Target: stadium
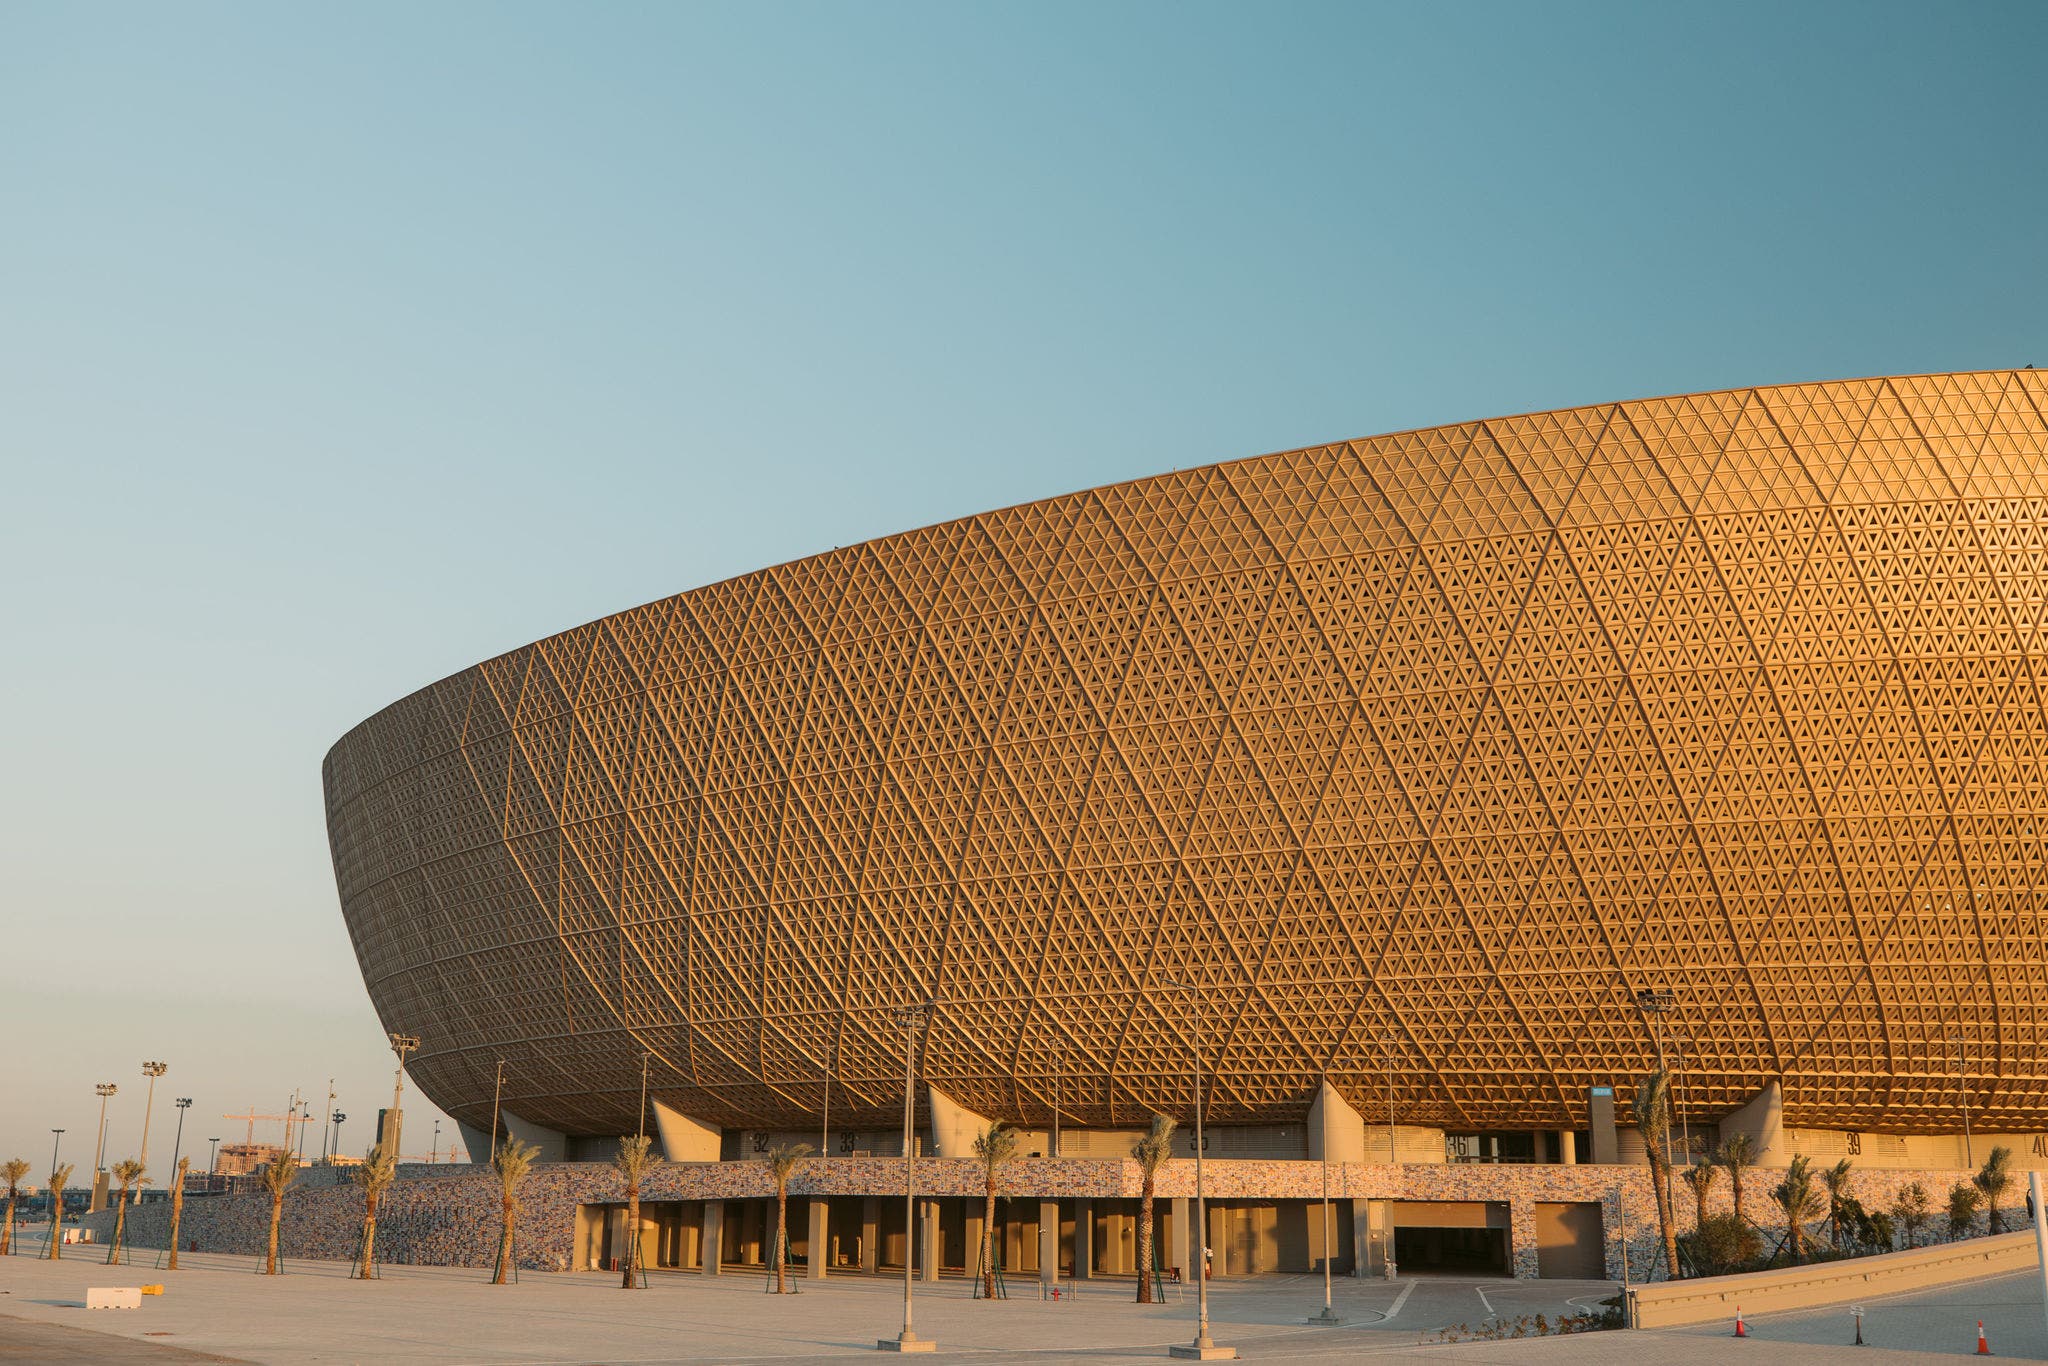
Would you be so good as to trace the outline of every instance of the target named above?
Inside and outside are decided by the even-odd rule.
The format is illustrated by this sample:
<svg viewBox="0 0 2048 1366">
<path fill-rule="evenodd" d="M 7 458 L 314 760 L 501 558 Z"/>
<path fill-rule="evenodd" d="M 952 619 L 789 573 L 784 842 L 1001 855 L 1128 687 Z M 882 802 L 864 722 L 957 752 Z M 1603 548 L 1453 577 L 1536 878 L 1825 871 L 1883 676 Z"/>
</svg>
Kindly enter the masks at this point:
<svg viewBox="0 0 2048 1366">
<path fill-rule="evenodd" d="M 1033 1154 L 1120 1157 L 1155 1110 L 1186 1117 L 1199 1078 L 1212 1157 L 1558 1164 L 1639 1160 L 1626 1107 L 1635 1083 L 1664 1057 L 1687 1131 L 1749 1126 L 1773 1155 L 1851 1153 L 1868 1166 L 1955 1168 L 1985 1135 L 2011 1135 L 2023 1165 L 2047 1164 L 2042 886 L 2048 841 L 2048 379 L 2030 369 L 1738 389 L 1486 420 L 1261 456 L 1062 496 L 868 542 L 677 594 L 544 639 L 421 689 L 355 727 L 325 759 L 325 802 L 342 910 L 382 1023 L 422 1041 L 410 1074 L 473 1138 L 501 1123 L 564 1159 L 597 1158 L 644 1123 L 674 1158 L 740 1158 L 787 1134 L 849 1156 L 901 1152 L 907 1047 L 914 1045 L 918 1126 L 942 1156 L 991 1119 L 1021 1124 Z"/>
</svg>

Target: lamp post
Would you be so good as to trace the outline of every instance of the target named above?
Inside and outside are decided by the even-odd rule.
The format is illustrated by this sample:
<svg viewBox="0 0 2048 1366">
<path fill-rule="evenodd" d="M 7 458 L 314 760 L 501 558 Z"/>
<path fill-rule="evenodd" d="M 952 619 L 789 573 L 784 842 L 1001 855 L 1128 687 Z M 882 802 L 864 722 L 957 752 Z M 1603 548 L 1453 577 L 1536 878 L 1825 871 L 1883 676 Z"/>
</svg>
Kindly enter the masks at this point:
<svg viewBox="0 0 2048 1366">
<path fill-rule="evenodd" d="M 931 1352 L 936 1350 L 936 1341 L 918 1338 L 913 1329 L 913 1288 L 916 1260 L 915 1145 L 914 1126 L 914 1085 L 917 1030 L 928 1025 L 937 1002 L 928 1000 L 918 1005 L 899 1008 L 894 1013 L 895 1022 L 904 1027 L 906 1055 L 903 1144 L 906 1196 L 906 1244 L 903 1329 L 897 1339 L 878 1339 L 878 1349 L 902 1352 Z"/>
<path fill-rule="evenodd" d="M 49 1190 L 50 1195 L 52 1227 L 50 1236 L 54 1240 L 61 1241 L 61 1209 L 58 1203 L 56 1188 L 54 1180 L 57 1167 L 61 1136 L 67 1131 L 62 1128 L 53 1128 L 53 1148 L 50 1172 L 52 1180 Z"/>
<path fill-rule="evenodd" d="M 186 1112 L 193 1103 L 191 1098 L 177 1098 L 174 1103 L 178 1113 L 178 1119 L 170 1168 L 174 1178 L 177 1171 L 182 1139 L 182 1127 Z"/>
<path fill-rule="evenodd" d="M 640 1097 L 638 1115 L 636 1122 L 636 1136 L 644 1137 L 647 1102 L 648 1076 L 651 1053 L 643 1049 L 642 1058 Z"/>
<path fill-rule="evenodd" d="M 837 1043 L 836 1037 L 831 1044 L 822 1069 L 821 1130 L 820 1157 L 829 1156 L 829 1124 L 832 1066 L 836 1059 Z"/>
<path fill-rule="evenodd" d="M 326 1164 L 330 1156 L 328 1142 L 330 1129 L 327 1121 L 323 1119 L 322 1165 Z M 327 1111 L 333 1111 L 335 1098 L 334 1079 L 330 1077 L 326 1106 Z"/>
<path fill-rule="evenodd" d="M 439 1163 L 440 1159 L 439 1140 L 439 1134 L 441 1130 L 441 1121 L 437 1118 L 434 1122 L 434 1129 L 433 1144 L 430 1150 L 430 1163 Z"/>
<path fill-rule="evenodd" d="M 1969 1100 L 1965 1067 L 1965 1039 L 1959 1035 L 1952 1035 L 1945 1040 L 1956 1047 L 1956 1051 L 1959 1101 L 1961 1106 L 1965 1144 L 1965 1168 L 1975 1167 L 1969 1108 Z"/>
<path fill-rule="evenodd" d="M 210 1146 L 208 1172 L 210 1176 L 217 1173 L 217 1152 L 220 1141 L 219 1137 L 209 1137 Z"/>
<path fill-rule="evenodd" d="M 494 1086 L 492 1129 L 489 1150 L 486 1155 L 486 1163 L 493 1160 L 497 1143 L 497 1132 L 499 1124 L 500 1109 L 505 1063 L 503 1059 L 499 1059 L 496 1064 L 496 1078 Z M 643 1083 L 644 1085 L 645 1066 L 643 1058 Z"/>
<path fill-rule="evenodd" d="M 1342 1325 L 1343 1319 L 1334 1312 L 1332 1293 L 1333 1230 L 1331 1217 L 1329 1149 L 1327 1111 L 1317 1141 L 1321 1161 L 1324 1305 L 1320 1314 L 1309 1319 L 1311 1325 L 1328 1326 Z M 1323 1077 L 1323 1088 L 1326 1094 L 1331 1091 L 1327 1069 Z"/>
<path fill-rule="evenodd" d="M 398 1060 L 395 1076 L 393 1101 L 385 1136 L 390 1145 L 389 1151 L 395 1162 L 402 1151 L 402 1119 L 401 1098 L 406 1060 L 411 1053 L 419 1049 L 421 1042 L 418 1036 L 391 1032 L 389 1039 Z"/>
<path fill-rule="evenodd" d="M 1668 1076 L 1661 1033 L 1657 1025 L 1657 1020 L 1675 1007 L 1675 995 L 1667 990 L 1643 989 L 1635 994 L 1635 1004 L 1644 1017 L 1651 1033 L 1656 1053 L 1658 1070 Z M 1668 1122 L 1664 1134 L 1665 1164 L 1668 1169 L 1671 1164 Z M 1665 1095 L 1667 1104 L 1671 1103 L 1668 1084 Z"/>
<path fill-rule="evenodd" d="M 101 1102 L 94 1166 L 95 1173 L 104 1169 L 103 1156 L 107 1101 L 119 1092 L 116 1084 L 96 1084 L 95 1091 Z"/>
<path fill-rule="evenodd" d="M 1171 1357 L 1200 1360 L 1237 1358 L 1237 1349 L 1215 1345 L 1209 1331 L 1208 1292 L 1209 1256 L 1204 1177 L 1201 999 L 1192 987 L 1176 979 L 1163 978 L 1163 986 L 1188 994 L 1190 1004 L 1195 1140 L 1195 1219 L 1197 1243 L 1197 1333 L 1192 1344 L 1170 1346 L 1169 1353 Z"/>
<path fill-rule="evenodd" d="M 143 1073 L 148 1079 L 148 1091 L 145 1104 L 145 1112 L 140 1151 L 138 1159 L 143 1165 L 147 1166 L 148 1141 L 151 1113 L 153 1106 L 153 1091 L 156 1080 L 167 1072 L 167 1066 L 164 1062 L 146 1061 L 143 1065 Z"/>
</svg>

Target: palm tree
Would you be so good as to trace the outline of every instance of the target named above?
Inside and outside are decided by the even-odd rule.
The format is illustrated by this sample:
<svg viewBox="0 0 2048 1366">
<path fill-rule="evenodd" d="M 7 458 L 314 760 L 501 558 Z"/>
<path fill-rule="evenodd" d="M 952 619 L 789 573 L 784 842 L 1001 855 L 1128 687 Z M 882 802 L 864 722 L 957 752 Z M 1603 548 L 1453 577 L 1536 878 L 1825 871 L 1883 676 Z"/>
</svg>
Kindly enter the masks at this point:
<svg viewBox="0 0 2048 1366">
<path fill-rule="evenodd" d="M 1988 1215 L 1988 1232 L 1995 1235 L 2004 1231 L 1999 1202 L 2009 1189 L 2013 1179 L 2010 1168 L 2012 1153 L 2006 1146 L 1994 1146 L 1985 1164 L 1972 1179 L 1973 1186 L 1983 1194 Z"/>
<path fill-rule="evenodd" d="M 1675 1280 L 1679 1274 L 1669 1155 L 1665 1145 L 1670 1136 L 1671 1116 L 1669 1101 L 1670 1072 L 1660 1066 L 1643 1079 L 1636 1092 L 1634 1106 L 1638 1130 L 1644 1142 L 1649 1162 L 1661 1233 L 1670 1276 Z"/>
<path fill-rule="evenodd" d="M 1171 1139 L 1177 1127 L 1176 1120 L 1155 1112 L 1149 1132 L 1134 1143 L 1131 1156 L 1140 1166 L 1142 1180 L 1138 1238 L 1139 1275 L 1137 1303 L 1154 1303 L 1154 1282 L 1152 1272 L 1154 1260 L 1154 1207 L 1157 1172 L 1171 1156 Z"/>
<path fill-rule="evenodd" d="M 127 1159 L 113 1164 L 111 1174 L 120 1183 L 116 1204 L 116 1226 L 105 1260 L 106 1264 L 113 1264 L 119 1259 L 125 1232 L 125 1218 L 129 1189 L 144 1175 L 145 1165 L 134 1159 Z"/>
<path fill-rule="evenodd" d="M 395 1179 L 397 1163 L 395 1154 L 380 1143 L 371 1149 L 363 1162 L 352 1170 L 351 1179 L 365 1194 L 365 1209 L 361 1235 L 360 1257 L 355 1272 L 356 1278 L 367 1279 L 376 1275 L 374 1251 L 378 1208 L 381 1197 Z"/>
<path fill-rule="evenodd" d="M 1842 1158 L 1832 1167 L 1822 1170 L 1821 1176 L 1826 1202 L 1826 1215 L 1831 1245 L 1839 1252 L 1847 1240 L 1848 1229 L 1853 1217 L 1852 1206 L 1856 1203 L 1850 1195 L 1852 1164 L 1848 1158 Z"/>
<path fill-rule="evenodd" d="M 621 1137 L 613 1165 L 620 1173 L 624 1182 L 627 1205 L 626 1217 L 627 1245 L 622 1285 L 627 1289 L 635 1288 L 635 1274 L 638 1269 L 641 1249 L 639 1207 L 641 1184 L 654 1160 L 650 1157 L 651 1138 L 643 1133 Z"/>
<path fill-rule="evenodd" d="M 1795 1265 L 1804 1263 L 1806 1224 L 1820 1217 L 1825 1209 L 1824 1196 L 1814 1188 L 1813 1175 L 1809 1158 L 1801 1154 L 1793 1158 L 1784 1177 L 1771 1193 L 1772 1200 L 1784 1214 L 1787 1230 L 1787 1245 Z"/>
<path fill-rule="evenodd" d="M 788 1293 L 786 1270 L 787 1258 L 787 1201 L 789 1180 L 798 1165 L 811 1150 L 805 1144 L 789 1145 L 778 1144 L 767 1151 L 765 1159 L 776 1188 L 777 1220 L 774 1248 L 774 1264 L 777 1294 Z"/>
<path fill-rule="evenodd" d="M 995 1298 L 996 1205 L 1000 1169 L 1015 1157 L 1020 1137 L 1018 1130 L 1006 1121 L 998 1121 L 975 1138 L 972 1149 L 984 1167 L 985 1205 L 981 1259 L 984 1298 Z"/>
<path fill-rule="evenodd" d="M 1718 1168 L 1710 1162 L 1695 1162 L 1685 1168 L 1681 1176 L 1693 1194 L 1696 1212 L 1695 1227 L 1703 1226 L 1708 1217 L 1707 1206 L 1709 1197 L 1718 1175 Z"/>
<path fill-rule="evenodd" d="M 1728 1171 L 1731 1183 L 1734 1212 L 1737 1217 L 1747 1220 L 1743 1199 L 1743 1173 L 1755 1166 L 1758 1158 L 1757 1144 L 1753 1136 L 1747 1133 L 1738 1132 L 1724 1137 L 1714 1155 L 1714 1162 Z"/>
<path fill-rule="evenodd" d="M 30 1172 L 30 1164 L 26 1159 L 14 1158 L 0 1166 L 0 1176 L 5 1178 L 7 1185 L 7 1205 L 4 1225 L 0 1225 L 0 1255 L 11 1255 L 12 1234 L 20 1183 Z"/>
<path fill-rule="evenodd" d="M 286 1150 L 275 1158 L 260 1172 L 260 1183 L 272 1199 L 264 1274 L 271 1275 L 278 1274 L 278 1249 L 282 1210 L 285 1194 L 298 1175 L 298 1163 L 294 1154 Z"/>
<path fill-rule="evenodd" d="M 64 1192 L 74 1168 L 74 1164 L 64 1164 L 53 1168 L 50 1178 L 49 1189 L 52 1205 L 51 1231 L 46 1257 L 53 1260 L 61 1259 L 63 1208 Z"/>
<path fill-rule="evenodd" d="M 1974 1233 L 1975 1216 L 1983 1201 L 1982 1191 L 1972 1182 L 1956 1182 L 1949 1194 L 1947 1208 L 1947 1232 L 1952 1241 Z"/>
<path fill-rule="evenodd" d="M 191 1160 L 189 1157 L 180 1157 L 175 1171 L 168 1242 L 168 1261 L 166 1270 L 179 1270 L 179 1250 L 178 1245 L 185 1183 Z"/>
<path fill-rule="evenodd" d="M 513 1252 L 515 1218 L 519 1208 L 517 1192 L 539 1154 L 539 1147 L 509 1136 L 503 1140 L 493 1156 L 493 1166 L 501 1185 L 502 1213 L 501 1239 L 496 1268 L 492 1283 L 502 1285 L 508 1283 Z"/>
</svg>

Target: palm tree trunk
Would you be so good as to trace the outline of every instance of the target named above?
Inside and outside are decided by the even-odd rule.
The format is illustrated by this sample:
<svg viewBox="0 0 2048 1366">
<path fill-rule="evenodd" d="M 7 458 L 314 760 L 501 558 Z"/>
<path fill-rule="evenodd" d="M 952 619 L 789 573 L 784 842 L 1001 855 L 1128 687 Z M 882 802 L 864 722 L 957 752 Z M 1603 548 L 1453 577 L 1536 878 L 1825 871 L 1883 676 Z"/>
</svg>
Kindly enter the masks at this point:
<svg viewBox="0 0 2048 1366">
<path fill-rule="evenodd" d="M 117 1214 L 116 1227 L 106 1260 L 106 1264 L 114 1264 L 118 1259 L 124 1234 L 126 1205 L 125 1200 L 126 1191 L 124 1187 L 117 1201 Z"/>
<path fill-rule="evenodd" d="M 1739 1221 L 1747 1222 L 1743 1202 L 1743 1188 L 1740 1168 L 1730 1166 L 1730 1175 L 1734 1213 Z"/>
<path fill-rule="evenodd" d="M 374 1245 L 377 1223 L 377 1197 L 373 1194 L 366 1196 L 366 1208 L 363 1232 L 361 1262 L 359 1270 L 360 1277 L 366 1279 L 372 1276 L 374 1265 Z"/>
<path fill-rule="evenodd" d="M 183 1192 L 183 1181 L 179 1180 L 173 1190 L 171 1216 L 168 1241 L 168 1249 L 169 1253 L 167 1270 L 179 1270 L 179 1236 L 182 1212 Z"/>
<path fill-rule="evenodd" d="M 0 1255 L 11 1255 L 12 1232 L 14 1225 L 16 1196 L 11 1191 L 8 1198 L 4 1227 L 0 1225 Z"/>
<path fill-rule="evenodd" d="M 996 1291 L 995 1251 L 996 1221 L 996 1196 L 992 1172 L 991 1178 L 986 1188 L 983 1236 L 982 1267 L 985 1299 L 994 1299 Z"/>
<path fill-rule="evenodd" d="M 62 1232 L 62 1203 L 61 1192 L 53 1191 L 53 1208 L 50 1237 L 45 1255 L 47 1259 L 61 1260 Z"/>
<path fill-rule="evenodd" d="M 786 1268 L 786 1208 L 787 1202 L 786 1187 L 779 1186 L 777 1196 L 777 1223 L 773 1254 L 775 1259 L 776 1293 L 781 1294 L 787 1293 Z"/>
<path fill-rule="evenodd" d="M 635 1283 L 634 1275 L 639 1248 L 639 1188 L 636 1184 L 627 1190 L 626 1231 L 626 1254 L 624 1259 L 623 1288 L 633 1288 Z"/>
<path fill-rule="evenodd" d="M 500 1285 L 507 1284 L 512 1254 L 514 1206 L 511 1196 L 507 1195 L 503 1201 L 501 1239 L 497 1267 L 493 1282 Z"/>
<path fill-rule="evenodd" d="M 1153 1261 L 1155 1188 L 1153 1179 L 1148 1172 L 1142 1188 L 1137 1240 L 1139 1275 L 1136 1303 L 1149 1304 L 1154 1302 L 1151 1270 Z"/>
<path fill-rule="evenodd" d="M 1670 1186 L 1669 1165 L 1661 1161 L 1661 1155 L 1653 1152 L 1650 1161 L 1653 1189 L 1655 1197 L 1666 1263 L 1668 1279 L 1676 1280 L 1680 1278 L 1677 1256 L 1675 1222 L 1675 1213 Z"/>
<path fill-rule="evenodd" d="M 273 1196 L 273 1206 L 269 1225 L 265 1274 L 276 1274 L 280 1225 L 282 1206 L 282 1192 Z"/>
</svg>

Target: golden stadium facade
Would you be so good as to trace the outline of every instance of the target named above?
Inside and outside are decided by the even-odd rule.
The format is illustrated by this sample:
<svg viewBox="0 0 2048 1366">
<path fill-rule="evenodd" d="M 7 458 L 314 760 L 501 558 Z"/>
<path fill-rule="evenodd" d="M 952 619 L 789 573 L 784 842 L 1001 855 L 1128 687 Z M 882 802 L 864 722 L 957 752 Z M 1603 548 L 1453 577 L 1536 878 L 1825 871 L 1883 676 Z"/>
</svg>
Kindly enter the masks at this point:
<svg viewBox="0 0 2048 1366">
<path fill-rule="evenodd" d="M 920 1073 L 965 1108 L 1032 1124 L 1127 1126 L 1185 1106 L 1197 1011 L 1212 1123 L 1299 1121 L 1326 1076 L 1361 1112 L 1385 1113 L 1384 1048 L 1402 1122 L 1476 1131 L 1584 1127 L 1589 1087 L 1635 1081 L 1654 1058 L 1637 991 L 1671 992 L 1667 1037 L 1686 1039 L 1682 1110 L 1707 1120 L 1781 1082 L 1786 1124 L 1909 1133 L 1953 1130 L 1964 1099 L 1983 1130 L 2048 1126 L 2042 895 L 2048 846 L 2048 378 L 2021 371 L 1903 377 L 1689 395 L 1462 424 L 1264 456 L 1074 494 L 881 539 L 693 590 L 542 640 L 423 689 L 353 729 L 326 758 L 325 795 L 342 906 L 372 999 L 386 1025 L 424 1040 L 411 1071 L 430 1098 L 470 1124 L 488 1124 L 497 1059 L 523 1119 L 577 1136 L 634 1130 L 644 1052 L 655 1098 L 712 1126 L 815 1127 L 828 1071 L 833 1119 L 885 1129 L 900 1115 L 904 1040 L 891 1011 L 936 997 Z"/>
</svg>

